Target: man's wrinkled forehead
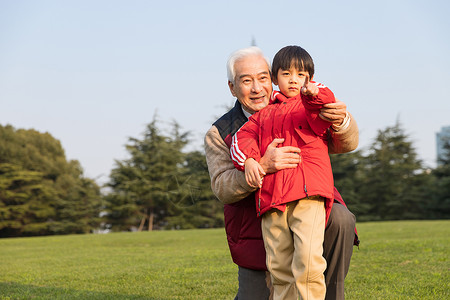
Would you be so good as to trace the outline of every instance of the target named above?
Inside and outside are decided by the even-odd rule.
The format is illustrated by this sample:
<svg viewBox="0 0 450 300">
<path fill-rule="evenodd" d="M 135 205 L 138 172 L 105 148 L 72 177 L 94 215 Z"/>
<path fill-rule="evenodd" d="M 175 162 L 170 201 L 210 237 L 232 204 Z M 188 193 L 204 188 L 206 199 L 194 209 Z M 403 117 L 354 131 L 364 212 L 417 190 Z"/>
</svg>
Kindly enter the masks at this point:
<svg viewBox="0 0 450 300">
<path fill-rule="evenodd" d="M 268 70 L 267 71 L 263 71 L 255 74 L 253 73 L 249 73 L 239 74 L 238 79 L 241 79 L 247 77 L 259 77 L 263 75 L 265 75 L 269 76 L 270 74 Z"/>
<path fill-rule="evenodd" d="M 263 75 L 270 75 L 270 68 L 266 61 L 264 57 L 260 56 L 247 56 L 249 57 L 244 57 L 240 59 L 235 62 L 236 78 L 240 79 L 244 77 L 257 77 Z"/>
</svg>

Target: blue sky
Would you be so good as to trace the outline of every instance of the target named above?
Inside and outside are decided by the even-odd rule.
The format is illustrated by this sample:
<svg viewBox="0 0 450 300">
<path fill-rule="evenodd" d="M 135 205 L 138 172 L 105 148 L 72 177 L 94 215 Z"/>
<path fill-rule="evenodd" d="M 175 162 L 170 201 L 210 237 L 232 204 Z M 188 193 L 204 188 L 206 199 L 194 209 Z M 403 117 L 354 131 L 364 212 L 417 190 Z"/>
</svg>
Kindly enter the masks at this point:
<svg viewBox="0 0 450 300">
<path fill-rule="evenodd" d="M 87 176 L 105 183 L 116 159 L 126 159 L 125 145 L 130 137 L 139 137 L 156 112 L 164 127 L 174 119 L 187 131 L 192 131 L 190 149 L 201 149 L 203 136 L 215 119 L 234 101 L 227 87 L 225 63 L 230 53 L 237 49 L 249 46 L 253 38 L 270 60 L 281 47 L 294 44 L 304 47 L 314 58 L 316 69 L 315 79 L 329 86 L 357 120 L 360 130 L 360 149 L 367 149 L 378 131 L 400 120 L 412 140 L 420 158 L 429 166 L 434 166 L 436 153 L 435 134 L 444 126 L 450 126 L 450 22 L 448 18 L 450 2 L 446 1 L 280 1 L 94 1 L 0 0 L 0 125 L 10 124 L 17 128 L 33 128 L 42 132 L 48 132 L 61 141 L 68 159 L 79 160 Z"/>
</svg>

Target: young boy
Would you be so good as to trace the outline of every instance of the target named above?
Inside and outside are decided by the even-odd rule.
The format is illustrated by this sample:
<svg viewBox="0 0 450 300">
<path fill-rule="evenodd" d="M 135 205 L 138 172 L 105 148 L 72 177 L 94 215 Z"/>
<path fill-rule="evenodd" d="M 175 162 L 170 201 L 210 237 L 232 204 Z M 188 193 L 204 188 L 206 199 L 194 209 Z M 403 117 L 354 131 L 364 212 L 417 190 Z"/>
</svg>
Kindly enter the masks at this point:
<svg viewBox="0 0 450 300">
<path fill-rule="evenodd" d="M 271 274 L 274 288 L 274 299 L 297 299 L 298 295 L 303 299 L 324 299 L 326 291 L 323 272 L 326 268 L 326 262 L 322 255 L 325 224 L 331 210 L 333 194 L 333 180 L 327 145 L 326 136 L 330 123 L 319 118 L 319 110 L 323 104 L 335 102 L 334 94 L 324 85 L 310 82 L 314 75 L 314 66 L 312 58 L 303 48 L 296 46 L 288 46 L 283 48 L 275 55 L 272 66 L 273 83 L 280 88 L 280 92 L 273 92 L 270 105 L 250 117 L 248 122 L 234 135 L 230 153 L 237 169 L 245 170 L 245 176 L 249 184 L 260 187 L 256 195 L 257 214 L 262 217 L 262 230 L 266 253 L 267 267 Z M 284 138 L 284 146 L 295 146 L 301 149 L 301 162 L 297 168 L 283 170 L 266 175 L 258 162 L 270 143 L 275 138 Z"/>
</svg>

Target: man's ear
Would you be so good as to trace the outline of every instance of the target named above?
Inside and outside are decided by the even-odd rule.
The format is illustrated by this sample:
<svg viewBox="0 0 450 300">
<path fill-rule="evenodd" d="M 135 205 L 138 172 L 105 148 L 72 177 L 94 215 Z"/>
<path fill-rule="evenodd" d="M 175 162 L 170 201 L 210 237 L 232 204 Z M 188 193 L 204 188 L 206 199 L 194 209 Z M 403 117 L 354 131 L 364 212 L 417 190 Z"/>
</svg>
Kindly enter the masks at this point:
<svg viewBox="0 0 450 300">
<path fill-rule="evenodd" d="M 236 95 L 234 91 L 234 84 L 230 81 L 228 81 L 228 85 L 231 93 L 235 98 L 236 96 Z"/>
</svg>

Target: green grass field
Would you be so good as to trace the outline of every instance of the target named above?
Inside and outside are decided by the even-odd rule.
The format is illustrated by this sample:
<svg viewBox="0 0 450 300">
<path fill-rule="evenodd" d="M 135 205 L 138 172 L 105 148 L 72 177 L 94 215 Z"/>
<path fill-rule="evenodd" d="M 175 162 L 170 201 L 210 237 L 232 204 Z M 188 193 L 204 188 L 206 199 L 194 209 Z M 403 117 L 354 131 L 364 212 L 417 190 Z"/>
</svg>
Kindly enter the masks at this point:
<svg viewBox="0 0 450 300">
<path fill-rule="evenodd" d="M 237 268 L 231 261 L 223 229 L 168 231 L 133 233 L 120 233 L 97 235 L 80 235 L 24 238 L 0 239 L 0 299 L 233 299 L 237 289 Z M 361 241 L 360 249 L 355 248 L 346 284 L 346 299 L 450 299 L 450 267 L 449 263 L 450 221 L 399 221 L 393 222 L 362 223 L 357 225 Z"/>
</svg>

